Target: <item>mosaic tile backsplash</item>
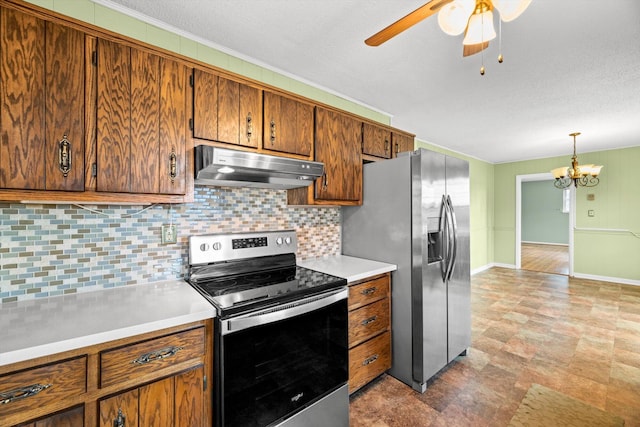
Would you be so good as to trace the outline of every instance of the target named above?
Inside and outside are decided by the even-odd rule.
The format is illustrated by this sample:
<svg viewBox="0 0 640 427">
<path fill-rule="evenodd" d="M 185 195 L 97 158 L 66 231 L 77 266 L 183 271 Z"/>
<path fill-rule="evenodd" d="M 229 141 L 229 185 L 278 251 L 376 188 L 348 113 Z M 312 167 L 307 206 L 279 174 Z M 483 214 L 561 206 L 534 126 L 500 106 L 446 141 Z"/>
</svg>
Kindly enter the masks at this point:
<svg viewBox="0 0 640 427">
<path fill-rule="evenodd" d="M 291 229 L 297 230 L 298 244 L 297 259 L 303 259 L 340 254 L 340 209 L 336 207 L 312 208 L 288 207 L 286 203 L 286 191 L 244 188 L 196 187 L 194 202 L 179 205 L 125 206 L 68 205 L 0 203 L 0 303 L 79 292 L 83 292 L 118 286 L 159 281 L 184 277 L 188 256 L 188 236 L 194 234 Z M 161 245 L 161 225 L 171 223 L 176 225 L 178 236 L 177 244 Z"/>
</svg>

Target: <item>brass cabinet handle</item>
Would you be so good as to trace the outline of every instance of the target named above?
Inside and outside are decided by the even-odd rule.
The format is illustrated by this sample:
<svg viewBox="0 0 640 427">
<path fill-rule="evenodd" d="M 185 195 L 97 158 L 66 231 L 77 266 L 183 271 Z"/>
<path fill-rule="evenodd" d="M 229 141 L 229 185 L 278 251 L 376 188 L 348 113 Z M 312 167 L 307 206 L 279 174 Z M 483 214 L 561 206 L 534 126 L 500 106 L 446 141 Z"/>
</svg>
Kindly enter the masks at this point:
<svg viewBox="0 0 640 427">
<path fill-rule="evenodd" d="M 385 140 L 384 149 L 385 153 L 389 151 L 390 146 L 388 138 L 385 138 Z"/>
<path fill-rule="evenodd" d="M 276 124 L 274 120 L 272 119 L 270 122 L 270 141 L 273 146 L 276 140 Z"/>
<path fill-rule="evenodd" d="M 0 393 L 0 405 L 7 404 L 33 396 L 48 388 L 52 386 L 52 384 L 33 384 L 31 385 L 15 389 Z"/>
<path fill-rule="evenodd" d="M 63 136 L 62 140 L 59 141 L 58 146 L 58 152 L 59 168 L 65 178 L 66 178 L 71 170 L 72 161 L 71 144 L 68 139 L 68 135 L 65 133 Z"/>
<path fill-rule="evenodd" d="M 363 320 L 361 323 L 361 325 L 365 326 L 377 320 L 377 315 L 375 315 L 371 317 Z"/>
<path fill-rule="evenodd" d="M 328 187 L 328 180 L 326 172 L 323 173 L 323 178 L 322 189 L 326 191 Z"/>
<path fill-rule="evenodd" d="M 184 347 L 170 346 L 158 350 L 143 354 L 131 362 L 131 363 L 140 365 L 150 363 L 154 361 L 161 360 L 174 355 L 178 352 Z"/>
<path fill-rule="evenodd" d="M 398 154 L 399 152 L 399 143 L 395 143 L 395 153 Z"/>
<path fill-rule="evenodd" d="M 361 292 L 362 295 L 366 295 L 367 296 L 372 294 L 378 289 L 375 287 L 371 287 L 369 288 L 363 289 Z"/>
<path fill-rule="evenodd" d="M 121 409 L 119 407 L 118 412 L 116 419 L 113 422 L 113 427 L 125 427 L 126 425 L 126 418 L 123 413 Z"/>
<path fill-rule="evenodd" d="M 175 179 L 177 175 L 177 156 L 175 151 L 175 147 L 172 147 L 172 149 L 169 156 L 169 176 L 171 180 L 171 183 L 174 183 Z"/>
<path fill-rule="evenodd" d="M 253 127 L 252 120 L 251 112 L 250 111 L 247 115 L 246 120 L 246 130 L 247 140 L 250 141 L 252 136 L 253 131 Z"/>
<path fill-rule="evenodd" d="M 379 358 L 378 354 L 374 354 L 374 355 L 369 357 L 362 362 L 362 365 L 365 366 L 370 364 L 374 362 Z"/>
</svg>

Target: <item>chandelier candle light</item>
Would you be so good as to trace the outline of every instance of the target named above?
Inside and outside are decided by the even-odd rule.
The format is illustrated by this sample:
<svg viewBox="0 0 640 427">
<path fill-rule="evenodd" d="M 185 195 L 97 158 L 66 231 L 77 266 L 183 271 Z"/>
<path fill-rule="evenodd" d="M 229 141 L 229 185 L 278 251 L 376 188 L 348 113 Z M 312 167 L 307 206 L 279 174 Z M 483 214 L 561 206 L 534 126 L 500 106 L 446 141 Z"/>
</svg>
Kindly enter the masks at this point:
<svg viewBox="0 0 640 427">
<path fill-rule="evenodd" d="M 554 186 L 560 189 L 564 189 L 568 187 L 573 183 L 576 188 L 579 186 L 590 187 L 596 186 L 599 182 L 598 176 L 603 166 L 590 164 L 580 166 L 577 159 L 576 148 L 576 136 L 580 135 L 580 132 L 575 132 L 568 135 L 573 137 L 573 153 L 571 165 L 570 167 L 562 167 L 554 169 L 551 172 L 555 179 Z"/>
</svg>

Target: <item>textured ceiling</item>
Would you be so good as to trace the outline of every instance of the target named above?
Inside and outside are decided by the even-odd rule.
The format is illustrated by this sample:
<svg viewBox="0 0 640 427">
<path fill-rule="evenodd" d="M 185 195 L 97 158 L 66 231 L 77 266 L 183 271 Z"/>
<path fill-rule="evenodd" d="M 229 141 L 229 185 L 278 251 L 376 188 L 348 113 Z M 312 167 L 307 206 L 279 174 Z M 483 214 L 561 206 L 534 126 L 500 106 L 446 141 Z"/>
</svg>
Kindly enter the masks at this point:
<svg viewBox="0 0 640 427">
<path fill-rule="evenodd" d="M 578 153 L 640 145 L 640 0 L 534 0 L 524 14 L 514 21 L 502 24 L 502 52 L 505 59 L 503 64 L 497 64 L 498 45 L 497 38 L 484 53 L 486 75 L 480 76 L 481 54 L 462 58 L 462 36 L 450 37 L 439 29 L 436 16 L 431 17 L 378 47 L 365 46 L 363 40 L 426 2 L 420 0 L 93 0 L 151 22 L 194 35 L 243 58 L 285 73 L 392 115 L 392 125 L 416 134 L 419 139 L 493 163 L 506 162 L 571 154 L 572 148 L 571 131 L 583 132 L 577 139 Z"/>
</svg>

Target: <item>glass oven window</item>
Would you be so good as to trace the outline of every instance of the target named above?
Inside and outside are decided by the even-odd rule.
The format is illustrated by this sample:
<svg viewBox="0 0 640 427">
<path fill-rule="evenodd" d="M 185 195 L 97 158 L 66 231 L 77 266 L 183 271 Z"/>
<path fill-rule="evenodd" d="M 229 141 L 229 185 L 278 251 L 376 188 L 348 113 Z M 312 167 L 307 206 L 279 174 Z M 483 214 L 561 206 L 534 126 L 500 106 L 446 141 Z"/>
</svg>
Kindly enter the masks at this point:
<svg viewBox="0 0 640 427">
<path fill-rule="evenodd" d="M 265 426 L 292 414 L 348 382 L 347 300 L 344 299 L 326 307 L 305 314 L 230 334 L 222 336 L 220 366 L 224 367 L 221 379 L 222 391 L 222 416 L 224 426 Z"/>
</svg>

